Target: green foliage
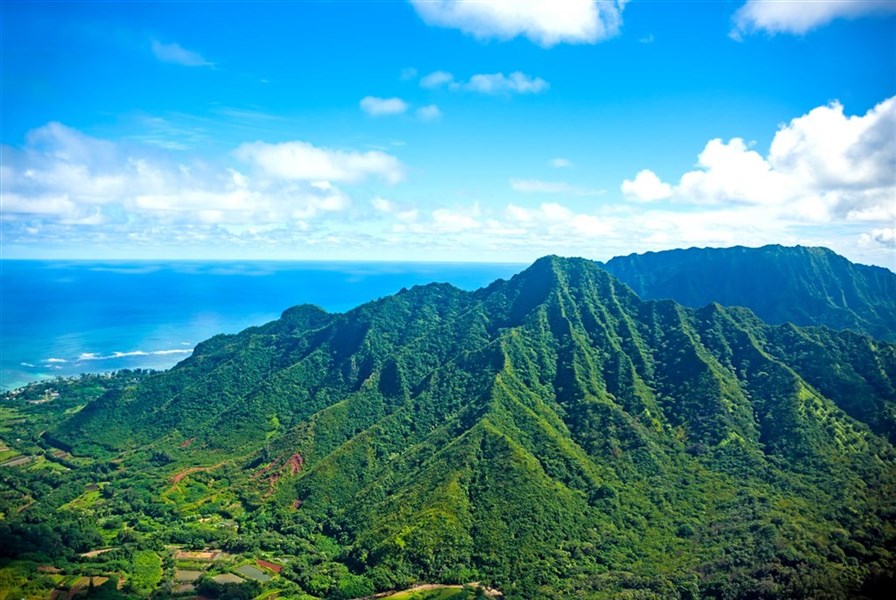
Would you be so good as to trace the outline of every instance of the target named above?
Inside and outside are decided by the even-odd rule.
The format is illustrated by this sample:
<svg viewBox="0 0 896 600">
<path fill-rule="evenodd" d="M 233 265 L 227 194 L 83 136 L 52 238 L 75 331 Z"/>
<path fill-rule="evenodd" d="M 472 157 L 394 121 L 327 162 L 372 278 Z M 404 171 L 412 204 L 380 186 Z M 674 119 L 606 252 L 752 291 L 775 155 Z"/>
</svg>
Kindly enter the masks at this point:
<svg viewBox="0 0 896 600">
<path fill-rule="evenodd" d="M 127 584 L 129 589 L 133 594 L 144 597 L 150 595 L 157 587 L 162 577 L 162 565 L 161 560 L 155 552 L 148 550 L 142 550 L 134 553 L 132 557 L 132 566 L 130 570 L 130 578 Z"/>
<path fill-rule="evenodd" d="M 49 433 L 33 443 L 73 451 L 69 471 L 0 470 L 0 508 L 12 517 L 0 522 L 0 546 L 11 556 L 36 555 L 60 563 L 113 541 L 121 548 L 92 559 L 91 565 L 130 573 L 133 595 L 146 595 L 160 585 L 165 544 L 221 548 L 244 557 L 278 557 L 285 569 L 265 589 L 283 585 L 284 595 L 351 598 L 422 583 L 460 584 L 475 581 L 501 589 L 507 598 L 763 598 L 872 596 L 893 581 L 896 540 L 896 346 L 846 331 L 766 325 L 748 310 L 710 304 L 696 311 L 668 301 L 645 301 L 592 261 L 546 257 L 515 277 L 469 294 L 443 284 L 417 287 L 334 316 L 313 307 L 295 307 L 270 324 L 203 342 L 191 358 L 170 371 L 99 391 L 83 410 L 49 422 Z M 247 597 L 262 592 L 258 584 L 217 584 L 206 576 L 197 591 L 211 597 Z"/>
<path fill-rule="evenodd" d="M 799 325 L 823 325 L 836 329 L 847 329 L 896 343 L 896 275 L 887 269 L 855 264 L 825 248 L 769 246 L 759 248 L 689 249 L 647 253 L 613 258 L 604 267 L 629 286 L 643 299 L 669 298 L 695 308 L 714 302 L 726 305 L 747 307 L 765 321 L 776 324 L 790 322 Z"/>
</svg>

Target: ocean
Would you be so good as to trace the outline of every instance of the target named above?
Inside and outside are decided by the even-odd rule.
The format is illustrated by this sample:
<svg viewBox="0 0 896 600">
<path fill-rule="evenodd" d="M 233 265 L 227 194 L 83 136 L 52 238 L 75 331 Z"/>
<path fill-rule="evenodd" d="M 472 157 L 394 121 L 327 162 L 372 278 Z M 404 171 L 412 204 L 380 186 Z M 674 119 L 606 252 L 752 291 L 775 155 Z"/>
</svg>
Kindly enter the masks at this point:
<svg viewBox="0 0 896 600">
<path fill-rule="evenodd" d="M 18 261 L 4 260 L 0 262 L 0 389 L 9 390 L 40 379 L 130 368 L 167 369 L 189 356 L 196 344 L 218 333 L 232 333 L 276 319 L 286 308 L 303 303 L 315 304 L 331 312 L 344 312 L 366 302 L 417 284 L 447 282 L 471 291 L 500 278 L 508 278 L 526 266 L 518 264 L 494 264 L 299 262 L 164 262 Z"/>
</svg>

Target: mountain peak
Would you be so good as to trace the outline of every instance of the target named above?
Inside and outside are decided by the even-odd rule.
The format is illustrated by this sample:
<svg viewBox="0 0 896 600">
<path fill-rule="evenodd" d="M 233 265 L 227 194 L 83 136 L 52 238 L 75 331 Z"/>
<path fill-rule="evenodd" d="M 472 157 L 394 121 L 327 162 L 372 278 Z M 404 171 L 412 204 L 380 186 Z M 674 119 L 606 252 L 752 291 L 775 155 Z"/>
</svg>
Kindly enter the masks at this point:
<svg viewBox="0 0 896 600">
<path fill-rule="evenodd" d="M 613 258 L 604 267 L 645 299 L 672 299 L 693 309 L 715 301 L 727 306 L 745 306 L 769 323 L 793 322 L 798 325 L 822 325 L 837 329 L 849 329 L 878 338 L 896 341 L 896 274 L 886 269 L 855 264 L 826 248 L 814 247 L 769 245 L 758 248 L 742 247 L 674 250 Z"/>
<path fill-rule="evenodd" d="M 193 531 L 198 513 L 221 522 L 239 517 L 239 535 L 219 543 L 247 559 L 252 555 L 293 556 L 294 582 L 318 597 L 345 597 L 323 573 L 366 583 L 367 594 L 419 582 L 487 581 L 513 600 L 652 592 L 647 597 L 760 597 L 773 585 L 781 597 L 858 596 L 863 583 L 877 575 L 868 565 L 892 564 L 893 532 L 880 525 L 896 513 L 896 455 L 889 440 L 896 439 L 896 346 L 829 329 L 767 325 L 748 310 L 713 301 L 696 310 L 675 303 L 643 301 L 595 261 L 551 255 L 541 258 L 512 278 L 469 293 L 444 284 L 418 286 L 335 315 L 307 305 L 288 309 L 280 320 L 202 344 L 195 355 L 169 371 L 90 403 L 44 435 L 87 464 L 121 460 L 121 468 L 103 472 L 113 490 L 139 485 L 165 500 L 161 508 L 134 502 L 134 523 L 164 514 L 165 527 Z M 778 273 L 768 264 L 750 265 L 750 250 L 722 261 L 702 284 L 718 291 L 744 278 Z M 74 495 L 33 494 L 38 509 L 25 508 L 24 517 L 57 514 Z M 818 272 L 837 279 L 853 271 L 808 270 L 795 280 L 812 294 L 837 289 L 817 283 Z M 93 505 L 98 511 L 121 501 L 122 494 L 100 494 Z M 202 544 L 218 543 L 216 530 L 202 529 Z M 159 547 L 184 540 L 178 534 L 158 537 Z M 801 262 L 774 267 L 797 273 Z M 90 467 L 79 484 L 101 472 Z"/>
</svg>

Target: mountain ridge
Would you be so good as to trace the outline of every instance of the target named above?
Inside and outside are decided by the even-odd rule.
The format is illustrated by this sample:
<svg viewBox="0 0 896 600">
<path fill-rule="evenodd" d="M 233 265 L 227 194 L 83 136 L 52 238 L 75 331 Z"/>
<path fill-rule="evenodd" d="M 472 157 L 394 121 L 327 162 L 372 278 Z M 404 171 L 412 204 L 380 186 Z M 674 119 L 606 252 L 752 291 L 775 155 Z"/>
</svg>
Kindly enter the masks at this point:
<svg viewBox="0 0 896 600">
<path fill-rule="evenodd" d="M 849 332 L 766 324 L 748 310 L 711 303 L 695 311 L 668 300 L 646 301 L 593 261 L 549 256 L 511 278 L 468 293 L 447 285 L 418 286 L 337 315 L 306 306 L 287 310 L 281 319 L 236 335 L 211 338 L 175 368 L 87 407 L 50 433 L 79 454 L 159 456 L 177 465 L 230 463 L 225 470 L 239 504 L 257 515 L 244 520 L 234 550 L 269 532 L 257 523 L 277 524 L 314 548 L 319 530 L 345 548 L 340 561 L 380 590 L 416 581 L 484 581 L 517 598 L 643 586 L 653 597 L 744 596 L 760 593 L 764 576 L 786 597 L 834 589 L 853 594 L 891 568 L 893 535 L 878 526 L 893 514 L 895 493 L 896 346 Z M 857 565 L 824 556 L 812 545 L 816 539 L 857 556 Z M 819 506 L 807 508 L 807 498 L 819 499 Z"/>
<path fill-rule="evenodd" d="M 837 329 L 849 329 L 893 342 L 896 338 L 896 273 L 883 267 L 854 264 L 827 248 L 769 245 L 757 248 L 738 246 L 727 248 L 689 248 L 616 257 L 601 265 L 628 285 L 643 299 L 668 298 L 695 309 L 715 300 L 724 305 L 739 305 L 749 308 L 765 321 L 775 324 L 790 322 L 799 325 L 824 325 Z"/>
</svg>

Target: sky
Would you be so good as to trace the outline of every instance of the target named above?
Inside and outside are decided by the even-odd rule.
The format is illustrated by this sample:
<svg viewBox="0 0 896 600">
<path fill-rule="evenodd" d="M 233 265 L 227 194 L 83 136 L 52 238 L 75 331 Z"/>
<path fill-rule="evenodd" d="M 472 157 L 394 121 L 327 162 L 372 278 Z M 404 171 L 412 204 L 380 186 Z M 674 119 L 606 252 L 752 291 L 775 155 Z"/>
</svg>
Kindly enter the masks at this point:
<svg viewBox="0 0 896 600">
<path fill-rule="evenodd" d="M 598 259 L 670 248 L 770 244 L 826 246 L 854 261 L 896 269 L 896 0 L 512 1 L 469 0 L 238 2 L 5 2 L 0 3 L 0 101 L 0 257 L 5 258 L 377 260 L 527 262 L 549 253 Z"/>
</svg>

